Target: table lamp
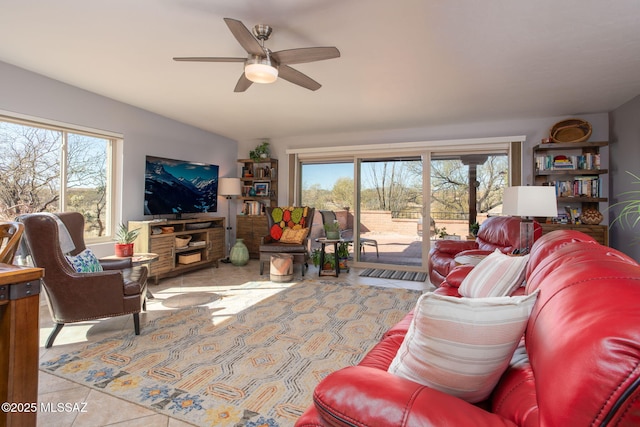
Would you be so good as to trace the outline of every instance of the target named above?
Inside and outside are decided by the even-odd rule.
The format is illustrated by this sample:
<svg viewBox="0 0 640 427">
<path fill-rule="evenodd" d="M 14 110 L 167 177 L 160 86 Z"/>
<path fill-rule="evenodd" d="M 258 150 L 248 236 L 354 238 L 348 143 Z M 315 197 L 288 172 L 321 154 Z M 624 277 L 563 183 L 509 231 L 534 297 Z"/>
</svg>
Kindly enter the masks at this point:
<svg viewBox="0 0 640 427">
<path fill-rule="evenodd" d="M 241 196 L 241 180 L 238 178 L 221 178 L 219 181 L 218 190 L 219 194 L 227 199 L 227 206 L 228 210 L 226 231 L 227 233 L 227 257 L 221 261 L 225 263 L 231 263 L 229 256 L 230 254 L 231 244 L 230 233 L 232 228 L 231 225 L 230 207 L 233 196 Z"/>
<path fill-rule="evenodd" d="M 533 244 L 534 235 L 533 217 L 557 217 L 557 202 L 555 188 L 550 186 L 514 186 L 505 188 L 504 192 L 502 213 L 504 214 L 521 217 L 520 232 L 520 243 L 519 254 L 528 254 Z"/>
</svg>

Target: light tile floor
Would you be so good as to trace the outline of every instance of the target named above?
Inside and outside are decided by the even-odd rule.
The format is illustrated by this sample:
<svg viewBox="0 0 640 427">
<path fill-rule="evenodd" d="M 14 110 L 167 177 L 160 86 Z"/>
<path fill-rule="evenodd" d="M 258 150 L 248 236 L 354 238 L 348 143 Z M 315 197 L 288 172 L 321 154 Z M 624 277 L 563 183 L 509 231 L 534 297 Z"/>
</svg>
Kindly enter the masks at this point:
<svg viewBox="0 0 640 427">
<path fill-rule="evenodd" d="M 64 403 L 78 404 L 78 410 L 82 401 L 87 403 L 83 411 L 38 413 L 38 426 L 56 427 L 139 426 L 179 427 L 192 425 L 160 414 L 143 407 L 44 372 L 39 370 L 39 403 L 51 404 Z M 221 263 L 219 268 L 208 268 L 170 278 L 160 280 L 158 285 L 150 284 L 149 288 L 156 298 L 147 302 L 147 312 L 141 315 L 141 328 L 144 328 L 145 321 L 159 308 L 166 309 L 166 305 L 160 303 L 170 297 L 187 293 L 221 290 L 253 281 L 269 281 L 269 275 L 259 276 L 258 260 L 251 260 L 247 266 L 239 267 L 228 264 Z M 51 349 L 45 349 L 44 344 L 53 326 L 46 303 L 42 296 L 40 314 L 40 360 L 48 360 L 68 350 L 66 345 L 86 341 L 98 341 L 105 335 L 124 330 L 133 330 L 132 315 L 67 325 L 61 331 Z M 339 278 L 323 275 L 322 280 L 348 281 L 349 283 L 429 291 L 433 287 L 427 282 L 415 282 L 359 277 L 359 269 L 351 268 L 348 273 L 342 272 Z M 304 278 L 318 279 L 318 269 L 311 265 Z M 300 268 L 296 266 L 293 280 L 301 280 Z"/>
</svg>

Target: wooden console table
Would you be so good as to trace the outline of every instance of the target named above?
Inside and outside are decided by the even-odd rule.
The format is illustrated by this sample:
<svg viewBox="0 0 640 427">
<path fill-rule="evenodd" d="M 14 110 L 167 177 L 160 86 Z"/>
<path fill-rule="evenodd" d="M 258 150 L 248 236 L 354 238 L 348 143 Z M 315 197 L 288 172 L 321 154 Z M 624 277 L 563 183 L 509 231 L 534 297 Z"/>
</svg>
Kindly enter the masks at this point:
<svg viewBox="0 0 640 427">
<path fill-rule="evenodd" d="M 0 264 L 0 403 L 19 404 L 37 404 L 38 390 L 39 328 L 39 307 L 40 279 L 45 274 L 42 268 L 30 268 L 4 264 Z M 9 407 L 9 411 L 0 411 L 0 425 L 9 427 L 24 426 L 36 426 L 37 411 L 32 411 L 33 407 L 26 411 L 17 409 L 25 409 L 22 405 L 15 408 Z"/>
</svg>

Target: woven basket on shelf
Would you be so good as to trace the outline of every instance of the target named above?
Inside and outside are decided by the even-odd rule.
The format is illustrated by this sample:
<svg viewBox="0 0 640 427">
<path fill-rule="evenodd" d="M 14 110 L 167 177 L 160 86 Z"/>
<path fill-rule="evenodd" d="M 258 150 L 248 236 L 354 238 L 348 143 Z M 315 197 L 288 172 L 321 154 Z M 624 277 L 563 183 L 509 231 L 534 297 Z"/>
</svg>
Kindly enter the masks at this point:
<svg viewBox="0 0 640 427">
<path fill-rule="evenodd" d="M 592 132 L 592 128 L 590 123 L 581 119 L 567 119 L 557 123 L 550 129 L 550 135 L 552 142 L 583 142 L 588 140 Z"/>
<path fill-rule="evenodd" d="M 180 235 L 182 236 L 177 236 L 175 237 L 176 245 L 177 248 L 182 248 L 187 247 L 192 237 L 193 236 L 185 235 Z"/>
</svg>

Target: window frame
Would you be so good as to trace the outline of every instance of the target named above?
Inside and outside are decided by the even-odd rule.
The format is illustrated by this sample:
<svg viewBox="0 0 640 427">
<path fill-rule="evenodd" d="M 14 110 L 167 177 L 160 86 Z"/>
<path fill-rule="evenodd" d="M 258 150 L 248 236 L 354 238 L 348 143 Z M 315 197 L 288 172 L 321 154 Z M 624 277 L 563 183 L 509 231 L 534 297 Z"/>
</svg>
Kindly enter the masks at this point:
<svg viewBox="0 0 640 427">
<path fill-rule="evenodd" d="M 117 223 L 116 217 L 119 190 L 117 178 L 119 167 L 116 161 L 118 152 L 120 152 L 123 141 L 123 136 L 113 132 L 46 119 L 0 110 L 0 121 L 35 128 L 61 132 L 61 142 L 59 162 L 60 169 L 59 212 L 65 212 L 67 208 L 67 200 L 66 196 L 68 188 L 67 175 L 67 167 L 68 139 L 69 134 L 81 135 L 106 140 L 107 157 L 106 162 L 106 174 L 105 179 L 107 183 L 105 218 L 104 236 L 94 237 L 84 235 L 86 244 L 94 244 L 112 241 Z"/>
</svg>

